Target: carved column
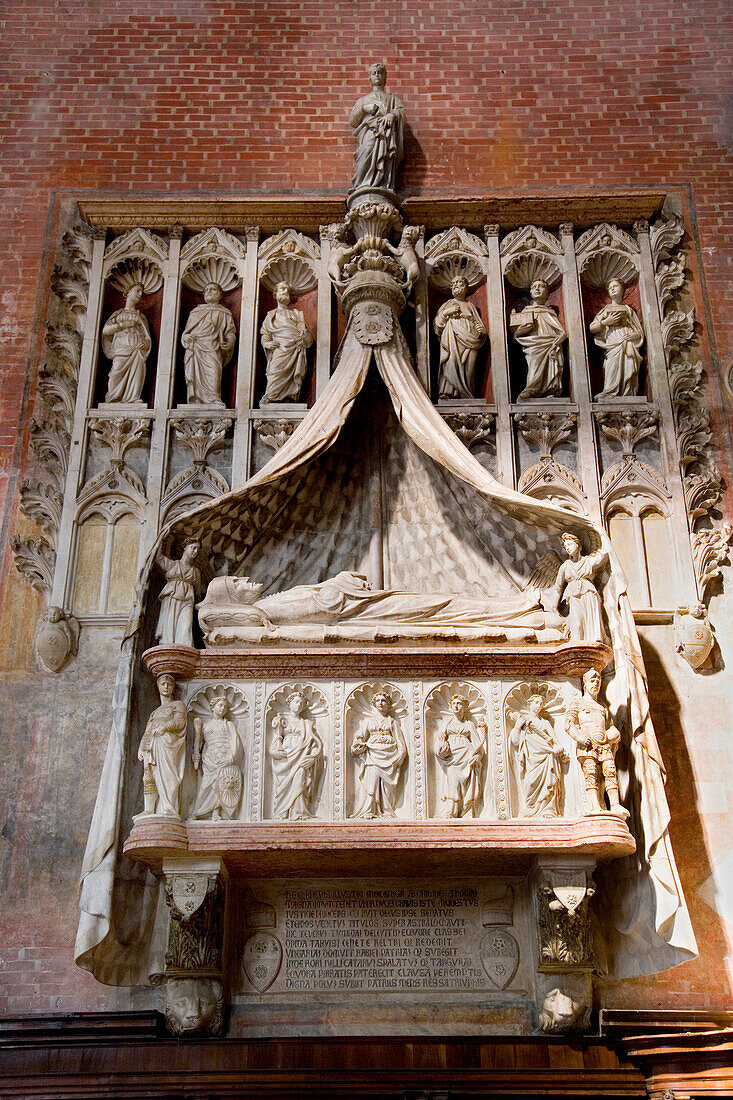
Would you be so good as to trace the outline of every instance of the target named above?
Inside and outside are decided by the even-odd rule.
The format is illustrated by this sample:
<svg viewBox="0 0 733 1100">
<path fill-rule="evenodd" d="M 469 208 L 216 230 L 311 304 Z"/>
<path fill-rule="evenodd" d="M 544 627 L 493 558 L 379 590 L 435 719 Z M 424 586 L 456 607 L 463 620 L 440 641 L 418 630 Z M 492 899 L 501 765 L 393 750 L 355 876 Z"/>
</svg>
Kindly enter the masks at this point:
<svg viewBox="0 0 733 1100">
<path fill-rule="evenodd" d="M 171 1034 L 180 1036 L 224 1034 L 227 998 L 225 945 L 227 880 L 225 869 L 219 859 L 185 858 L 163 862 L 164 885 L 169 913 L 168 945 L 165 957 L 164 1002 L 167 1029 Z"/>
<path fill-rule="evenodd" d="M 486 225 L 484 229 L 488 252 L 486 269 L 488 302 L 491 367 L 494 398 L 497 410 L 496 419 L 497 479 L 511 488 L 516 488 L 516 462 L 510 404 L 511 400 L 507 330 L 506 325 L 506 310 L 499 244 L 499 225 Z"/>
<path fill-rule="evenodd" d="M 243 484 L 250 475 L 251 452 L 249 422 L 255 396 L 257 323 L 259 292 L 258 265 L 258 245 L 260 230 L 258 226 L 246 227 L 247 250 L 242 290 L 239 335 L 239 347 L 235 404 L 237 417 L 235 422 L 231 488 L 235 489 Z"/>
<path fill-rule="evenodd" d="M 660 443 L 663 473 L 672 497 L 670 520 L 675 533 L 672 543 L 677 557 L 678 579 L 681 587 L 677 604 L 688 604 L 697 600 L 697 589 L 690 547 L 687 513 L 674 428 L 675 423 L 662 332 L 648 222 L 644 220 L 635 222 L 634 228 L 640 251 L 639 289 L 643 323 L 646 339 L 648 368 L 653 398 L 660 408 Z"/>
<path fill-rule="evenodd" d="M 316 368 L 316 399 L 320 396 L 327 385 L 330 378 L 332 306 L 331 282 L 327 270 L 330 254 L 330 241 L 326 226 L 320 226 L 320 262 L 318 270 L 318 304 L 317 327 Z"/>
<path fill-rule="evenodd" d="M 180 260 L 183 232 L 182 226 L 174 226 L 169 233 L 169 252 L 163 294 L 160 335 L 154 402 L 154 417 L 151 437 L 147 486 L 147 522 L 143 525 L 141 540 L 141 560 L 145 556 L 157 537 L 159 526 L 161 501 L 164 490 L 170 443 L 168 428 L 168 411 L 172 403 L 175 383 L 175 369 L 180 310 L 181 270 Z"/>
<path fill-rule="evenodd" d="M 595 891 L 592 875 L 595 865 L 595 859 L 581 856 L 564 858 L 539 856 L 535 862 L 530 878 L 536 928 L 537 965 L 536 992 L 540 1029 L 548 1033 L 582 1031 L 588 1028 L 592 996 L 593 939 L 589 903 Z"/>
<path fill-rule="evenodd" d="M 416 368 L 418 377 L 428 395 L 431 396 L 430 364 L 429 344 L 430 336 L 430 324 L 428 294 L 428 282 L 425 261 L 425 235 L 423 226 L 420 236 L 415 245 L 415 250 L 420 268 L 420 274 L 414 286 L 415 319 L 416 333 Z"/>
<path fill-rule="evenodd" d="M 564 223 L 559 226 L 563 251 L 563 293 L 566 325 L 568 334 L 569 365 L 572 388 L 572 396 L 578 406 L 577 436 L 578 440 L 578 468 L 582 475 L 584 490 L 587 497 L 590 518 L 602 523 L 600 500 L 600 482 L 591 405 L 592 399 L 587 359 L 585 328 L 579 273 L 577 268 L 572 223 Z"/>
<path fill-rule="evenodd" d="M 91 402 L 94 389 L 103 298 L 104 277 L 105 231 L 95 229 L 89 280 L 88 301 L 81 355 L 72 429 L 69 462 L 66 475 L 61 520 L 56 544 L 57 548 L 53 587 L 50 604 L 67 608 L 71 599 L 69 562 L 73 551 L 73 536 L 77 497 L 81 484 L 87 437 L 86 413 Z"/>
</svg>

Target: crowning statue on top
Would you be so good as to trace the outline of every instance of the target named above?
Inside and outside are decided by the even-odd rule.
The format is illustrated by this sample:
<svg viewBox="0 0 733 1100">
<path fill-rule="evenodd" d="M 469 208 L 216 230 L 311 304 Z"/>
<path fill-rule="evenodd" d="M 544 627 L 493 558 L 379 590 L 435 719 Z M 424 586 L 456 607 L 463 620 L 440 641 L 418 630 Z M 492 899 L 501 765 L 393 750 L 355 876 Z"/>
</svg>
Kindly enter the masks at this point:
<svg viewBox="0 0 733 1100">
<path fill-rule="evenodd" d="M 371 64 L 369 71 L 372 90 L 358 100 L 352 109 L 349 121 L 357 141 L 357 148 L 354 155 L 354 174 L 352 182 L 352 190 L 377 187 L 395 191 L 397 167 L 403 157 L 403 133 L 405 117 L 404 106 L 400 100 L 386 89 L 387 68 L 383 62 Z"/>
</svg>

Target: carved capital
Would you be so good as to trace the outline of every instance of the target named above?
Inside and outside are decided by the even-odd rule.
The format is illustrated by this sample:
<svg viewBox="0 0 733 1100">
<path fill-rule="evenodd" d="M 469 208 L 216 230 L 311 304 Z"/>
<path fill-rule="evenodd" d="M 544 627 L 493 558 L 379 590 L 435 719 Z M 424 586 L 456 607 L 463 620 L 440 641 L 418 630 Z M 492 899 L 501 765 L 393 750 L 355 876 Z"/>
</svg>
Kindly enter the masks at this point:
<svg viewBox="0 0 733 1100">
<path fill-rule="evenodd" d="M 480 413 L 458 412 L 444 415 L 445 422 L 469 450 L 481 443 L 488 443 L 491 439 L 495 417 L 493 413 Z"/>
<path fill-rule="evenodd" d="M 647 411 L 627 411 L 616 413 L 596 412 L 596 418 L 605 437 L 621 446 L 623 456 L 631 456 L 642 440 L 656 434 L 659 415 L 655 409 Z"/>
<path fill-rule="evenodd" d="M 633 229 L 636 235 L 647 234 L 649 233 L 649 223 L 647 219 L 639 219 L 633 223 Z"/>
<path fill-rule="evenodd" d="M 534 895 L 538 950 L 538 971 L 543 972 L 591 969 L 593 958 L 589 902 L 595 891 L 590 868 L 581 865 L 548 867 L 540 865 L 534 873 Z"/>
<path fill-rule="evenodd" d="M 286 442 L 299 422 L 293 419 L 258 419 L 253 420 L 253 427 L 263 444 L 276 451 Z"/>
<path fill-rule="evenodd" d="M 91 238 L 94 240 L 101 240 L 106 241 L 107 233 L 107 227 L 95 226 L 90 229 Z"/>
<path fill-rule="evenodd" d="M 176 223 L 169 228 L 168 235 L 171 240 L 182 240 L 184 233 L 184 227 L 181 223 Z"/>
<path fill-rule="evenodd" d="M 562 236 L 573 236 L 574 230 L 574 224 L 570 222 L 565 223 L 561 223 L 559 226 L 559 231 Z"/>
<path fill-rule="evenodd" d="M 246 226 L 244 229 L 244 235 L 248 243 L 256 244 L 258 243 L 261 231 L 259 226 Z"/>
<path fill-rule="evenodd" d="M 486 237 L 498 237 L 500 233 L 500 225 L 495 223 L 490 224 L 486 224 L 484 227 L 484 233 Z"/>
<path fill-rule="evenodd" d="M 520 414 L 517 418 L 517 424 L 521 433 L 527 442 L 539 449 L 541 459 L 550 458 L 555 448 L 570 438 L 577 418 L 575 413 L 545 413 Z"/>
</svg>

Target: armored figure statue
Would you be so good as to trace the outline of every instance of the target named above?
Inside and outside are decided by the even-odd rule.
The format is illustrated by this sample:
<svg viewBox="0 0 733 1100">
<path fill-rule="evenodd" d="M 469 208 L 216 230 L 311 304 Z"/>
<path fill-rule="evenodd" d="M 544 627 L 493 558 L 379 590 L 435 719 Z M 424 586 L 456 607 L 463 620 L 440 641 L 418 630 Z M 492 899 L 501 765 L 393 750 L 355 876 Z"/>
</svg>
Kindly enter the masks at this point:
<svg viewBox="0 0 733 1100">
<path fill-rule="evenodd" d="M 349 121 L 357 141 L 352 189 L 371 187 L 394 190 L 396 185 L 396 172 L 403 155 L 403 133 L 405 117 L 404 106 L 398 98 L 386 90 L 387 67 L 382 62 L 371 64 L 369 72 L 372 89 L 368 94 L 359 99 L 352 109 Z"/>
<path fill-rule="evenodd" d="M 374 715 L 366 720 L 352 742 L 351 751 L 359 762 L 358 779 L 361 791 L 354 814 L 354 818 L 371 819 L 382 817 L 394 817 L 402 769 L 407 755 L 407 748 L 400 725 L 390 714 L 390 700 L 387 694 L 379 692 L 373 698 Z"/>
<path fill-rule="evenodd" d="M 444 790 L 441 800 L 444 806 L 443 816 L 451 818 L 466 817 L 475 817 L 480 794 L 480 774 L 482 759 L 485 752 L 485 743 L 487 728 L 484 721 L 474 722 L 470 716 L 467 699 L 459 694 L 450 699 L 450 707 L 453 715 L 443 728 L 438 738 L 436 753 L 444 769 Z"/>
<path fill-rule="evenodd" d="M 180 340 L 185 350 L 184 361 L 188 403 L 222 406 L 221 391 L 222 370 L 230 361 L 236 340 L 236 329 L 231 311 L 220 303 L 222 291 L 218 284 L 211 282 L 204 289 L 204 304 L 198 305 L 191 312 Z"/>
<path fill-rule="evenodd" d="M 201 577 L 200 571 L 193 564 L 200 550 L 200 543 L 194 540 L 186 544 L 180 560 L 176 561 L 162 554 L 158 554 L 158 562 L 166 577 L 166 583 L 159 596 L 160 610 L 156 628 L 156 637 L 161 645 L 174 644 L 191 646 L 193 642 L 192 628 L 193 624 L 193 612 L 196 595 L 196 588 L 200 585 Z"/>
<path fill-rule="evenodd" d="M 275 715 L 272 723 L 274 736 L 270 749 L 275 784 L 274 797 L 274 816 L 281 819 L 301 820 L 313 817 L 312 805 L 318 773 L 318 769 L 323 753 L 323 744 L 315 728 L 314 720 L 303 716 L 308 704 L 303 692 L 295 691 L 288 700 L 289 713 Z"/>
<path fill-rule="evenodd" d="M 290 289 L 287 283 L 281 282 L 276 286 L 275 293 L 277 308 L 268 312 L 261 327 L 261 341 L 267 357 L 266 377 L 267 381 L 266 390 L 259 404 L 266 405 L 274 402 L 293 401 L 298 400 L 307 368 L 306 349 L 313 344 L 313 337 L 300 310 L 290 307 Z"/>
<path fill-rule="evenodd" d="M 583 677 L 583 696 L 571 702 L 566 712 L 565 729 L 577 743 L 576 754 L 584 775 L 586 807 L 586 813 L 593 814 L 606 811 L 603 799 L 604 791 L 608 799 L 611 812 L 627 816 L 627 811 L 620 804 L 617 774 L 615 764 L 615 754 L 620 742 L 620 732 L 609 722 L 607 708 L 598 701 L 601 684 L 601 675 L 595 670 L 589 670 Z"/>
<path fill-rule="evenodd" d="M 187 718 L 184 702 L 174 699 L 175 679 L 171 674 L 162 674 L 157 681 L 161 704 L 150 714 L 138 751 L 138 758 L 143 764 L 144 815 L 158 814 L 178 818 L 180 814 L 180 789 L 184 774 Z"/>
<path fill-rule="evenodd" d="M 642 360 L 640 349 L 644 341 L 644 334 L 639 319 L 631 306 L 623 303 L 624 283 L 618 279 L 612 279 L 607 286 L 611 302 L 603 307 L 590 322 L 589 329 L 594 336 L 595 342 L 604 352 L 604 389 L 596 396 L 597 400 L 620 396 L 636 396 L 639 367 Z"/>
<path fill-rule="evenodd" d="M 530 286 L 531 303 L 520 312 L 512 311 L 509 322 L 514 337 L 524 350 L 527 366 L 527 380 L 524 388 L 516 400 L 521 401 L 536 397 L 557 396 L 562 395 L 562 375 L 564 364 L 562 345 L 567 335 L 555 312 L 547 303 L 549 288 L 544 279 L 535 279 Z"/>
<path fill-rule="evenodd" d="M 112 361 L 105 401 L 112 403 L 139 403 L 145 379 L 146 363 L 152 344 L 147 318 L 136 308 L 143 295 L 143 287 L 136 283 L 131 286 L 126 295 L 125 307 L 113 313 L 103 327 L 101 339 L 103 353 Z"/>
<path fill-rule="evenodd" d="M 434 329 L 440 340 L 439 398 L 472 398 L 474 394 L 474 379 L 477 351 L 486 338 L 486 330 L 476 307 L 466 300 L 469 282 L 460 276 L 452 280 L 451 289 L 453 297 L 440 307 L 434 321 Z"/>
<path fill-rule="evenodd" d="M 202 818 L 211 814 L 212 820 L 231 819 L 235 817 L 241 800 L 243 785 L 243 779 L 241 767 L 243 752 L 237 727 L 230 717 L 229 703 L 226 697 L 221 696 L 214 699 L 212 706 L 213 717 L 205 721 L 197 717 L 194 721 L 194 740 L 193 765 L 196 772 L 200 772 L 199 784 L 193 812 L 193 817 Z"/>
<path fill-rule="evenodd" d="M 551 818 L 561 816 L 562 776 L 562 765 L 568 762 L 567 752 L 556 742 L 552 724 L 541 716 L 545 701 L 541 695 L 534 694 L 527 701 L 528 710 L 518 715 L 510 736 L 509 745 L 513 755 L 514 766 L 523 799 L 523 810 L 520 816 Z"/>
</svg>

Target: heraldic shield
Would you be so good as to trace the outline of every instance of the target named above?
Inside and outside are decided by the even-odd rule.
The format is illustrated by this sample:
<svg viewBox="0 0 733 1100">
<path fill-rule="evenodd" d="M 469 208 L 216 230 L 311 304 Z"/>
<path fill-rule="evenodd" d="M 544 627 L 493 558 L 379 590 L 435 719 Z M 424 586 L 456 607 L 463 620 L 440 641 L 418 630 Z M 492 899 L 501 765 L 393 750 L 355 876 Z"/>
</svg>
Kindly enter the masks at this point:
<svg viewBox="0 0 733 1100">
<path fill-rule="evenodd" d="M 274 982 L 279 972 L 281 966 L 283 953 L 280 941 L 271 932 L 255 931 L 247 940 L 244 945 L 242 962 L 242 971 L 247 980 L 258 993 L 264 993 Z"/>
<path fill-rule="evenodd" d="M 394 330 L 394 316 L 390 307 L 385 303 L 377 301 L 358 302 L 353 308 L 350 319 L 357 338 L 362 345 L 375 346 L 387 343 L 392 339 Z"/>
<path fill-rule="evenodd" d="M 519 949 L 517 941 L 510 933 L 502 929 L 494 929 L 485 935 L 480 945 L 480 956 L 483 968 L 490 981 L 496 988 L 503 990 L 510 984 L 517 970 L 519 961 Z"/>
</svg>

